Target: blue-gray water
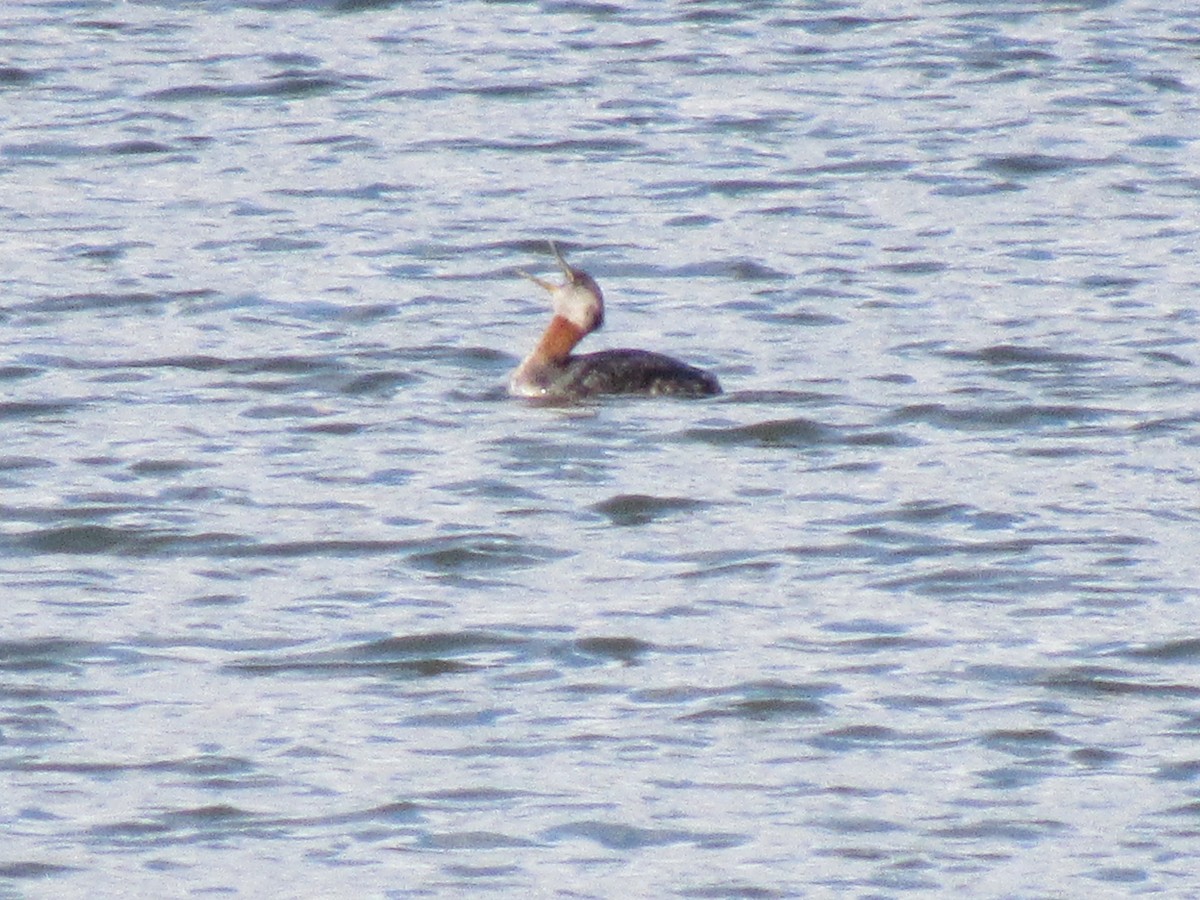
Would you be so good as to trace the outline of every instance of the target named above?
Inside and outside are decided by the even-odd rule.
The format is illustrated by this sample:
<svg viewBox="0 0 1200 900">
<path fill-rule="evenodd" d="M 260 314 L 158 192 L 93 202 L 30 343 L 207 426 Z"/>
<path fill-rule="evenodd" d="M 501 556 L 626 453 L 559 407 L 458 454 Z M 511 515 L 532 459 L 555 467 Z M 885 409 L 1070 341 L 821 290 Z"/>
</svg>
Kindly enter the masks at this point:
<svg viewBox="0 0 1200 900">
<path fill-rule="evenodd" d="M 663 3 L 119 2 L 22 0 L 0 11 L 0 891 L 1 896 L 896 896 L 1183 896 L 1200 892 L 1200 498 L 1200 274 L 1200 17 L 1182 4 L 1141 2 Z M 714 401 L 627 400 L 548 408 L 506 398 L 503 380 L 546 322 L 546 297 L 512 270 L 553 271 L 550 237 L 606 288 L 609 323 L 586 344 L 660 349 L 716 371 L 727 392 Z"/>
</svg>

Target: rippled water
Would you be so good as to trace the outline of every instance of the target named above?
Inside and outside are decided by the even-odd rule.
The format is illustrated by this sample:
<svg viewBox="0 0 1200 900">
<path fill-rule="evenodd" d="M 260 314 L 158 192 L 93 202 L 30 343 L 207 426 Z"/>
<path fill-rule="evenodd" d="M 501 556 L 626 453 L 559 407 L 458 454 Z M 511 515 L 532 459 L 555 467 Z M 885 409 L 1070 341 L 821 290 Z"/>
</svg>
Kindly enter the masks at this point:
<svg viewBox="0 0 1200 900">
<path fill-rule="evenodd" d="M 1200 18 L 1177 3 L 734 3 L 26 2 L 0 11 L 0 575 L 5 583 L 0 638 L 0 896 L 533 894 L 539 896 L 1100 896 L 1200 891 L 1194 855 L 1200 817 L 1199 317 L 1195 309 L 1200 201 Z M 717 372 L 727 393 L 713 401 L 615 400 L 550 408 L 508 399 L 503 381 L 546 320 L 546 299 L 512 270 L 552 271 L 550 237 L 606 288 L 609 324 L 587 344 L 662 349 Z"/>
</svg>

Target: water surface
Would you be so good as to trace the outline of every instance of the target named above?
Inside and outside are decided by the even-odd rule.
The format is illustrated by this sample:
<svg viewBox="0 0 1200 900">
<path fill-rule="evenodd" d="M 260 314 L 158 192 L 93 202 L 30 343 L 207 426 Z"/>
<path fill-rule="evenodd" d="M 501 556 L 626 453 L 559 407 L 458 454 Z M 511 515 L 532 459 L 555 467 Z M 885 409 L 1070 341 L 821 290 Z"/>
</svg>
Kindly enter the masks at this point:
<svg viewBox="0 0 1200 900">
<path fill-rule="evenodd" d="M 0 895 L 466 895 L 755 897 L 932 894 L 1020 897 L 1192 893 L 1200 768 L 1197 343 L 1197 19 L 1145 3 L 728 4 L 208 2 L 190 4 L 28 1 L 0 13 L 0 434 L 0 761 L 4 774 Z M 660 349 L 717 372 L 727 392 L 711 402 L 627 399 L 551 408 L 508 399 L 503 382 L 546 320 L 545 298 L 512 270 L 553 271 L 549 238 L 605 286 L 608 324 L 587 345 Z"/>
</svg>

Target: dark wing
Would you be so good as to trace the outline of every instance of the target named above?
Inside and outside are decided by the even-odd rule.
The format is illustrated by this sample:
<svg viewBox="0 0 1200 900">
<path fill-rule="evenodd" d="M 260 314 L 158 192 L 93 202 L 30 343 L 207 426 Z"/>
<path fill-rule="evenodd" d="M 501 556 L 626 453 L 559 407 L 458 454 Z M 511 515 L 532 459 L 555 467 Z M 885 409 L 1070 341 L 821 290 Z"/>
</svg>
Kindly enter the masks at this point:
<svg viewBox="0 0 1200 900">
<path fill-rule="evenodd" d="M 573 356 L 566 361 L 561 379 L 556 379 L 555 387 L 582 395 L 605 394 L 639 394 L 692 397 L 716 395 L 722 391 L 715 376 L 701 369 L 688 365 L 663 354 L 636 349 L 617 349 Z"/>
</svg>

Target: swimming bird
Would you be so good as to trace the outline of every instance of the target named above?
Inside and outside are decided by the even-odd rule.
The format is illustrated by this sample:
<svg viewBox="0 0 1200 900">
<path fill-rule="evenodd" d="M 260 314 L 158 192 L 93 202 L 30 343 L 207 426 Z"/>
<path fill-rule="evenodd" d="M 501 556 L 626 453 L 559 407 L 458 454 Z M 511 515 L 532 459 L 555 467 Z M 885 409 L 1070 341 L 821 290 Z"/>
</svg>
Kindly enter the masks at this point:
<svg viewBox="0 0 1200 900">
<path fill-rule="evenodd" d="M 520 270 L 519 274 L 545 289 L 551 296 L 552 318 L 537 344 L 511 375 L 508 392 L 516 396 L 563 400 L 577 399 L 603 394 L 635 394 L 686 397 L 712 396 L 722 392 L 715 375 L 660 353 L 634 349 L 616 349 L 576 355 L 571 352 L 585 336 L 600 328 L 604 322 L 604 302 L 600 287 L 589 274 L 569 264 L 551 241 L 550 247 L 565 278 L 562 283 L 556 284 Z"/>
</svg>

